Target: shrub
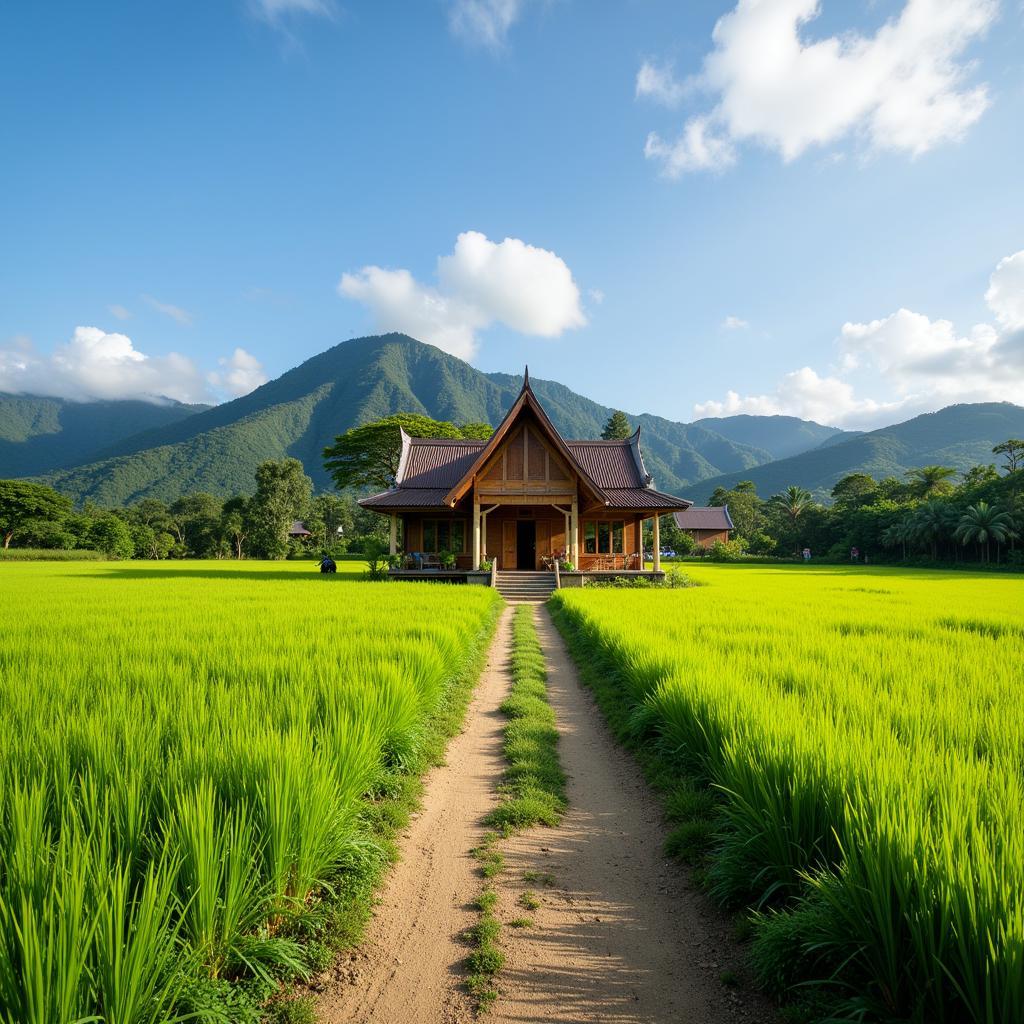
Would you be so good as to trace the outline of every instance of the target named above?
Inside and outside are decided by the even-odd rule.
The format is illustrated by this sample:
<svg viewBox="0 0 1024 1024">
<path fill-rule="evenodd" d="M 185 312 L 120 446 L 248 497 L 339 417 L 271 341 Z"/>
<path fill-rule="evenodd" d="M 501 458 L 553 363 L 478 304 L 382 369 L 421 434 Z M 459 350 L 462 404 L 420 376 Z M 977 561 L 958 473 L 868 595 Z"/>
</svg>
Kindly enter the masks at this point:
<svg viewBox="0 0 1024 1024">
<path fill-rule="evenodd" d="M 708 551 L 708 556 L 711 561 L 718 562 L 737 562 L 743 557 L 743 548 L 741 542 L 737 539 L 727 541 L 716 540 L 710 547 Z"/>
</svg>

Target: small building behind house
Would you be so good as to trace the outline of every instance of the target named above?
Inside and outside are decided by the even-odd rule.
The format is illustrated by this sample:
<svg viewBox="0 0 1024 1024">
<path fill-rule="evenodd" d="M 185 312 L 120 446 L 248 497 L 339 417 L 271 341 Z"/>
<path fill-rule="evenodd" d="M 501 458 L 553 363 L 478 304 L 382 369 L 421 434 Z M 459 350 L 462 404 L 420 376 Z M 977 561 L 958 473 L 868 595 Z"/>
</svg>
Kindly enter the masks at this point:
<svg viewBox="0 0 1024 1024">
<path fill-rule="evenodd" d="M 717 541 L 727 542 L 734 527 L 727 505 L 702 507 L 692 505 L 685 509 L 675 511 L 673 515 L 677 527 L 691 536 L 701 548 L 709 548 Z"/>
<path fill-rule="evenodd" d="M 291 525 L 288 531 L 288 535 L 289 539 L 294 539 L 302 541 L 308 541 L 313 535 L 306 527 L 303 522 L 296 520 Z"/>
</svg>

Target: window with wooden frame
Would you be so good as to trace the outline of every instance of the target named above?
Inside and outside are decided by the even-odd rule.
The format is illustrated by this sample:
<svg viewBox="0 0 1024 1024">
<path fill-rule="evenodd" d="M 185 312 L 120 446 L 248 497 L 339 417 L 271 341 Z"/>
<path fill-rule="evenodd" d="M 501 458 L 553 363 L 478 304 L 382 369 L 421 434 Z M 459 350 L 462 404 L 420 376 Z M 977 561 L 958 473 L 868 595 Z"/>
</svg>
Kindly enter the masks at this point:
<svg viewBox="0 0 1024 1024">
<path fill-rule="evenodd" d="M 606 521 L 584 521 L 584 554 L 621 554 L 624 550 L 624 520 Z"/>
<path fill-rule="evenodd" d="M 436 553 L 444 551 L 460 554 L 465 552 L 466 530 L 466 523 L 462 520 L 437 520 L 427 519 L 422 522 L 423 538 L 422 549 L 428 553 Z"/>
</svg>

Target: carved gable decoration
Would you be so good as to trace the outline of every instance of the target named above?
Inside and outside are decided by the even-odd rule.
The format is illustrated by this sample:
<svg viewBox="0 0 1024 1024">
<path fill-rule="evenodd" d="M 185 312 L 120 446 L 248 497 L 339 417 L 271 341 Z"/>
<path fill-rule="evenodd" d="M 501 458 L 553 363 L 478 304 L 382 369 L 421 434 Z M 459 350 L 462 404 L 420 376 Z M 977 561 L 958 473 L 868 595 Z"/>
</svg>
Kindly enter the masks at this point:
<svg viewBox="0 0 1024 1024">
<path fill-rule="evenodd" d="M 535 422 L 528 420 L 510 432 L 509 436 L 498 448 L 478 476 L 478 487 L 481 493 L 494 489 L 507 493 L 515 486 L 532 491 L 557 490 L 560 494 L 572 489 L 572 473 Z"/>
</svg>

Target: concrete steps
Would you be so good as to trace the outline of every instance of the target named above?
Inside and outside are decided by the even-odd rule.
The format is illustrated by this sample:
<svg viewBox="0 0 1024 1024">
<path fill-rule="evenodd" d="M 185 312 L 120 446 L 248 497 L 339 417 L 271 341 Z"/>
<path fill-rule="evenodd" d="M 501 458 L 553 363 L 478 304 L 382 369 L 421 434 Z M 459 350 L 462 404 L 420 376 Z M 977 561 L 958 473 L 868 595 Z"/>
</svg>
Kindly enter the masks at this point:
<svg viewBox="0 0 1024 1024">
<path fill-rule="evenodd" d="M 547 571 L 497 571 L 496 588 L 505 600 L 514 603 L 530 602 L 541 603 L 547 600 L 555 588 L 555 573 Z"/>
</svg>

